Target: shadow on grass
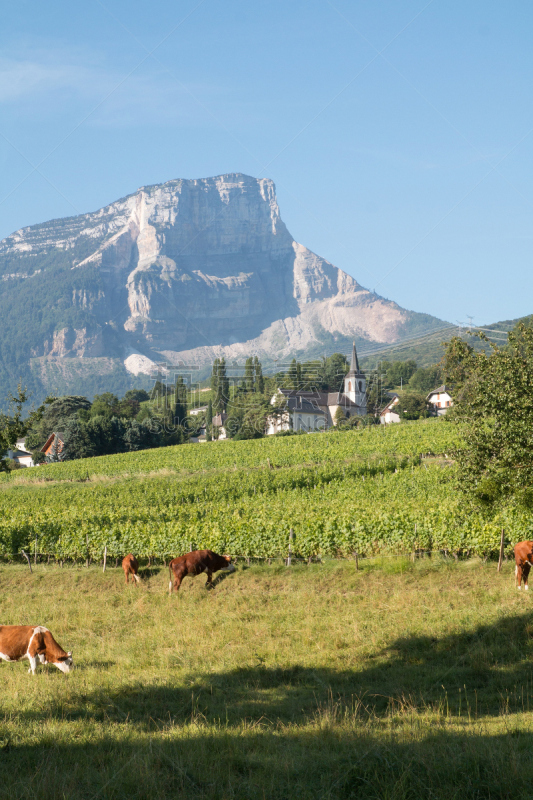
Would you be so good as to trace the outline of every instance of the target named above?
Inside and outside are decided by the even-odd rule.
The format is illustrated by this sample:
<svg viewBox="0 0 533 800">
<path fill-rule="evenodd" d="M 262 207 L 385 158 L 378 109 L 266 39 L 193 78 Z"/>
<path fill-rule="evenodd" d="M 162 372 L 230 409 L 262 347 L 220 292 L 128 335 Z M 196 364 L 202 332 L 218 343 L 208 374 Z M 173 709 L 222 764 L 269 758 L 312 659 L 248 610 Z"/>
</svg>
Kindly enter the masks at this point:
<svg viewBox="0 0 533 800">
<path fill-rule="evenodd" d="M 160 566 L 147 566 L 139 569 L 138 573 L 141 580 L 147 580 L 152 578 L 158 575 L 163 571 L 168 572 L 168 568 Z"/>
<path fill-rule="evenodd" d="M 423 800 L 491 800 L 529 798 L 533 771 L 533 734 L 526 732 L 484 736 L 438 731 L 423 738 L 415 731 L 402 737 L 361 729 L 275 730 L 250 727 L 236 736 L 220 728 L 192 727 L 183 736 L 136 736 L 131 726 L 122 740 L 104 733 L 100 741 L 50 741 L 37 745 L 13 746 L 6 740 L 0 754 L 1 796 L 13 798 L 141 798 L 204 798 L 208 800 L 293 800 Z"/>
<path fill-rule="evenodd" d="M 533 773 L 533 734 L 523 730 L 528 717 L 513 718 L 533 706 L 533 679 L 531 665 L 533 626 L 528 612 L 462 633 L 442 637 L 412 636 L 398 639 L 360 671 L 295 666 L 288 669 L 267 666 L 258 654 L 258 664 L 226 672 L 175 678 L 171 670 L 164 673 L 165 683 L 155 685 L 136 683 L 77 695 L 75 689 L 69 699 L 21 714 L 21 722 L 49 729 L 81 722 L 94 738 L 81 744 L 66 734 L 29 747 L 7 744 L 0 724 L 0 743 L 6 743 L 0 759 L 0 796 L 35 797 L 169 797 L 232 798 L 327 799 L 418 800 L 422 798 L 470 800 L 529 797 Z M 94 742 L 95 729 L 103 738 Z M 343 647 L 343 642 L 332 642 L 332 647 Z M 20 776 L 32 776 L 24 784 Z"/>
<path fill-rule="evenodd" d="M 140 683 L 84 694 L 83 703 L 67 708 L 64 703 L 47 708 L 47 716 L 74 719 L 120 719 L 125 715 L 139 726 L 150 730 L 162 723 L 182 724 L 199 712 L 209 724 L 223 718 L 226 726 L 239 727 L 243 719 L 265 717 L 273 723 L 305 724 L 323 704 L 337 703 L 350 715 L 357 706 L 359 718 L 387 718 L 408 710 L 469 719 L 533 711 L 533 623 L 529 612 L 498 620 L 495 624 L 477 627 L 471 631 L 439 637 L 413 636 L 399 638 L 390 646 L 368 660 L 366 668 L 358 671 L 296 665 L 290 668 L 269 667 L 258 653 L 257 663 L 221 673 L 195 674 L 178 679 L 170 668 L 162 674 L 166 682 L 155 685 Z M 347 641 L 337 640 L 330 643 L 349 659 L 350 653 Z M 37 719 L 41 712 L 29 710 L 23 714 L 28 718 Z M 103 669 L 111 662 L 101 662 Z"/>
</svg>

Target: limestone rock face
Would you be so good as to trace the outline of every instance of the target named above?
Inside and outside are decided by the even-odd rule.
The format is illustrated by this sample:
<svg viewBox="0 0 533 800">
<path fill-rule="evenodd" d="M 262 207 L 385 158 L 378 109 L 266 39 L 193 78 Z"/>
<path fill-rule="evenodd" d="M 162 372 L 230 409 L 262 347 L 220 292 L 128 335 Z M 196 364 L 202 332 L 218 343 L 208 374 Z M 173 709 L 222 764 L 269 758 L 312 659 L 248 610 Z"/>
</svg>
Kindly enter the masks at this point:
<svg viewBox="0 0 533 800">
<path fill-rule="evenodd" d="M 207 362 L 215 356 L 238 357 L 253 354 L 281 358 L 319 345 L 324 333 L 376 342 L 395 342 L 407 329 L 414 315 L 362 288 L 357 281 L 292 238 L 280 216 L 273 182 L 237 173 L 199 180 L 177 180 L 144 188 L 93 213 L 24 228 L 0 242 L 0 286 L 5 294 L 11 291 L 34 301 L 41 291 L 50 313 L 49 330 L 34 337 L 28 356 L 52 358 L 120 358 L 133 374 L 156 360 Z M 428 330 L 438 322 L 427 316 Z"/>
</svg>

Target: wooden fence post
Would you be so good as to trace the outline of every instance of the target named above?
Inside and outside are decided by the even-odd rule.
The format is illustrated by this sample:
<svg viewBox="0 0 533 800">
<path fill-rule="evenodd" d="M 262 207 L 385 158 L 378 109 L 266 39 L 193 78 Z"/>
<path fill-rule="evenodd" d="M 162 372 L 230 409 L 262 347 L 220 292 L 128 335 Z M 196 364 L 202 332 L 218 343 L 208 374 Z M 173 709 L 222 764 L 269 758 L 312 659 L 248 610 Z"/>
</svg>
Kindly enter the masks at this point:
<svg viewBox="0 0 533 800">
<path fill-rule="evenodd" d="M 356 571 L 360 570 L 359 569 L 358 562 L 358 555 L 357 551 L 354 552 L 356 567 Z"/>
<path fill-rule="evenodd" d="M 504 530 L 502 527 L 501 535 L 500 548 L 498 566 L 498 570 L 497 568 L 498 573 L 501 571 L 504 551 Z"/>
<path fill-rule="evenodd" d="M 103 571 L 104 573 L 106 569 L 107 553 L 107 545 L 105 545 L 104 550 L 103 567 Z"/>
<path fill-rule="evenodd" d="M 86 568 L 90 567 L 89 566 L 89 550 L 88 533 L 86 533 L 86 549 L 87 547 L 86 554 Z"/>
<path fill-rule="evenodd" d="M 34 564 L 37 564 L 37 552 L 38 540 L 36 536 L 35 540 L 35 544 L 34 559 Z"/>
<path fill-rule="evenodd" d="M 291 566 L 292 549 L 293 531 L 292 526 L 290 529 L 289 536 L 288 555 L 287 562 L 287 566 Z"/>
</svg>

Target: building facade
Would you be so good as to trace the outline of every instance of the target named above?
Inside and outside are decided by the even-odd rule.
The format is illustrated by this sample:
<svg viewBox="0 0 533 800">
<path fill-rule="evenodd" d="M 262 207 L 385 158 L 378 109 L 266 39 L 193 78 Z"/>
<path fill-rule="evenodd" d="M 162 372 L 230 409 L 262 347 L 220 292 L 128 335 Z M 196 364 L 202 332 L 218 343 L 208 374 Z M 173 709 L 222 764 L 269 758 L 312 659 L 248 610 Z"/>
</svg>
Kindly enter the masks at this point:
<svg viewBox="0 0 533 800">
<path fill-rule="evenodd" d="M 338 408 L 346 418 L 367 415 L 366 377 L 359 366 L 355 343 L 353 344 L 350 368 L 344 379 L 343 387 L 344 391 L 332 392 L 325 392 L 309 390 L 292 390 L 279 388 L 271 400 L 271 404 L 279 408 L 281 412 L 268 416 L 266 434 L 270 435 L 283 431 L 289 430 L 313 432 L 330 428 L 336 425 Z"/>
</svg>

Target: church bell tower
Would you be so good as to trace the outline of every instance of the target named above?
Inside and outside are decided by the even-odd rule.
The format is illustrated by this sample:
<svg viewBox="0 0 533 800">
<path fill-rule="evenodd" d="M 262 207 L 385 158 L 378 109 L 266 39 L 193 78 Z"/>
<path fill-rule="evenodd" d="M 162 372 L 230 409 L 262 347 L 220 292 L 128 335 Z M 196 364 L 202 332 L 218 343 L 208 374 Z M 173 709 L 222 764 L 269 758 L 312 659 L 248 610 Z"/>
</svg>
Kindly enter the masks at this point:
<svg viewBox="0 0 533 800">
<path fill-rule="evenodd" d="M 366 378 L 359 365 L 354 341 L 353 343 L 352 355 L 350 369 L 346 375 L 344 381 L 344 393 L 349 399 L 360 407 L 360 414 L 366 414 Z"/>
</svg>

